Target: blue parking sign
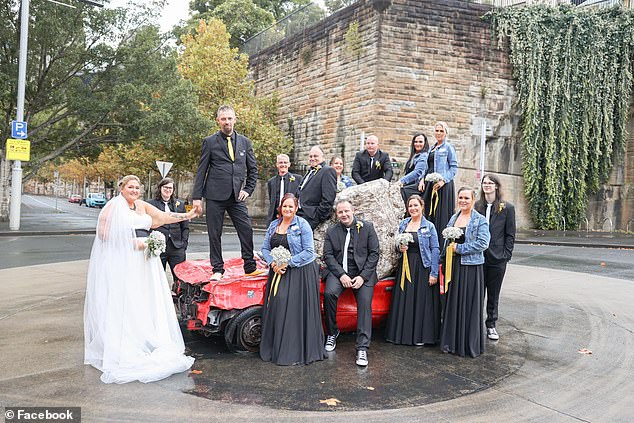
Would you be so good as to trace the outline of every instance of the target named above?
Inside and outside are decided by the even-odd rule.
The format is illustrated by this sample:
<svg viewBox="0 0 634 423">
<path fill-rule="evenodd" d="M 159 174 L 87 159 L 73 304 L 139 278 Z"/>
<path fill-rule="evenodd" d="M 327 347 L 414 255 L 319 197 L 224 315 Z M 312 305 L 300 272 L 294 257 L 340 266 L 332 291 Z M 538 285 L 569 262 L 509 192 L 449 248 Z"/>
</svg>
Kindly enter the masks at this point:
<svg viewBox="0 0 634 423">
<path fill-rule="evenodd" d="M 22 121 L 12 121 L 12 138 L 17 139 L 26 139 L 27 137 L 27 123 Z"/>
</svg>

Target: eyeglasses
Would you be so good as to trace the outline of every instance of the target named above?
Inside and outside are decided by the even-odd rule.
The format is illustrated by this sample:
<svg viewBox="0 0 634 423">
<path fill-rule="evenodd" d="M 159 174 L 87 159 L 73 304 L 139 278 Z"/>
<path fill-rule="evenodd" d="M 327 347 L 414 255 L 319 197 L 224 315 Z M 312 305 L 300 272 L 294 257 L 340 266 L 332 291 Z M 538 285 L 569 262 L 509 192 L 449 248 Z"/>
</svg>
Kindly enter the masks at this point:
<svg viewBox="0 0 634 423">
<path fill-rule="evenodd" d="M 173 187 L 163 186 L 161 188 L 168 191 L 173 191 L 174 189 Z"/>
<path fill-rule="evenodd" d="M 482 185 L 493 186 L 497 185 L 493 182 L 482 182 Z"/>
</svg>

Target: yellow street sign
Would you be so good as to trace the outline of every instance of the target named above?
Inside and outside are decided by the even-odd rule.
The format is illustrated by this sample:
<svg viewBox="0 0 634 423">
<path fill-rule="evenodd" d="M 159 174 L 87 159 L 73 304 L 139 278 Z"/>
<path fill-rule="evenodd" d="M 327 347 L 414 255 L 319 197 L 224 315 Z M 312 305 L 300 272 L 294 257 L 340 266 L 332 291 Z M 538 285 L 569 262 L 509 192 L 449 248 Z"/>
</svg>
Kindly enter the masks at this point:
<svg viewBox="0 0 634 423">
<path fill-rule="evenodd" d="M 30 161 L 30 141 L 26 140 L 18 139 L 14 139 L 8 138 L 6 145 L 6 159 L 11 160 Z"/>
</svg>

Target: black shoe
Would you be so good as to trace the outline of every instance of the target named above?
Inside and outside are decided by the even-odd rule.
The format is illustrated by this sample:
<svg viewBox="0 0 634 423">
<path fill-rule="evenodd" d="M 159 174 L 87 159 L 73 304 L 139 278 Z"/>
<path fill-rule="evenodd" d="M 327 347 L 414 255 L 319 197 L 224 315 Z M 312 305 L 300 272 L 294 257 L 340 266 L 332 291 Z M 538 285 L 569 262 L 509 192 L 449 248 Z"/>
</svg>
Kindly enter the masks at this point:
<svg viewBox="0 0 634 423">
<path fill-rule="evenodd" d="M 336 346 L 336 340 L 340 333 L 340 331 L 336 331 L 338 332 L 334 335 L 327 335 L 327 341 L 326 339 L 325 349 L 327 352 L 331 352 L 335 350 Z"/>
</svg>

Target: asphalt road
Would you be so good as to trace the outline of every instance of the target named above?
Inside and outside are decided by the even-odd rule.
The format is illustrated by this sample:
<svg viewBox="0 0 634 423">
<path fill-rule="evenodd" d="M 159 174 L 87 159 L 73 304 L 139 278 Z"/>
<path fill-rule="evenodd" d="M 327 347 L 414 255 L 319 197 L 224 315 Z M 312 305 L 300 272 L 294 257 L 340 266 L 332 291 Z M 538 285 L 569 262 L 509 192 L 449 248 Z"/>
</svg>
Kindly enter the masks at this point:
<svg viewBox="0 0 634 423">
<path fill-rule="evenodd" d="M 579 272 L 634 281 L 634 250 L 628 249 L 593 248 L 522 244 L 516 244 L 512 264 Z M 70 235 L 24 236 L 5 236 L 0 238 L 0 269 L 19 267 L 27 265 L 54 263 L 88 259 L 94 236 L 89 234 Z M 91 209 L 59 199 L 49 197 L 25 195 L 23 199 L 22 218 L 22 227 L 40 231 L 90 230 L 94 229 L 100 209 Z M 188 253 L 206 253 L 208 249 L 208 242 L 204 227 L 198 227 L 191 232 Z M 228 226 L 223 237 L 223 250 L 228 251 L 239 251 L 239 241 L 232 226 Z M 258 250 L 263 240 L 263 232 L 255 230 L 254 245 Z"/>
</svg>

